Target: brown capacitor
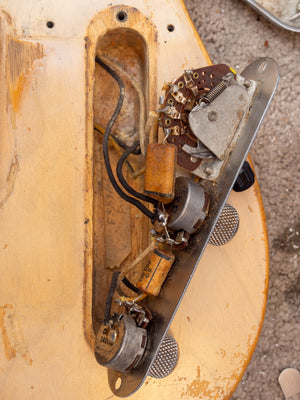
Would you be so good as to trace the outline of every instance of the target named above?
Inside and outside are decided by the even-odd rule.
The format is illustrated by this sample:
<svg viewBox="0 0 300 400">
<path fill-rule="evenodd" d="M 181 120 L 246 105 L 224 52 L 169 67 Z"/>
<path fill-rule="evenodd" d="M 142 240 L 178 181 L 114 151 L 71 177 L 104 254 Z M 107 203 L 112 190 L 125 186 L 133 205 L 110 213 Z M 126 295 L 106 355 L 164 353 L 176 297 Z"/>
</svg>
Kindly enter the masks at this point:
<svg viewBox="0 0 300 400">
<path fill-rule="evenodd" d="M 164 282 L 171 267 L 175 259 L 174 255 L 165 251 L 160 250 L 156 249 L 152 254 L 150 261 L 141 275 L 136 285 L 140 289 L 144 292 L 156 296 L 159 294 L 161 287 Z"/>
<path fill-rule="evenodd" d="M 168 204 L 173 200 L 175 192 L 175 171 L 177 148 L 174 144 L 164 144 L 152 143 L 147 146 L 144 192 L 150 196 L 158 200 L 163 203 Z"/>
</svg>

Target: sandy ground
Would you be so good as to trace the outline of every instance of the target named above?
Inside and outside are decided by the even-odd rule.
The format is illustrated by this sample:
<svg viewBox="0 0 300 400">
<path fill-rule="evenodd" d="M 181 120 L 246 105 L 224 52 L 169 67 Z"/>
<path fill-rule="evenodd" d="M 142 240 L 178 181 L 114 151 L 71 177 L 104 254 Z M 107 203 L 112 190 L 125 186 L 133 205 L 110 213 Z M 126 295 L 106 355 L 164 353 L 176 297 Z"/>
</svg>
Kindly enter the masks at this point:
<svg viewBox="0 0 300 400">
<path fill-rule="evenodd" d="M 300 269 L 299 264 L 300 226 L 300 203 L 299 199 L 300 185 L 299 163 L 300 159 L 300 98 L 300 34 L 285 31 L 271 24 L 240 0 L 187 0 L 186 4 L 192 19 L 214 63 L 225 63 L 240 71 L 256 57 L 267 56 L 274 58 L 279 64 L 281 77 L 278 89 L 250 153 L 253 161 L 261 190 L 268 224 L 270 251 L 270 282 L 267 309 L 263 329 L 253 357 L 232 399 L 256 399 L 271 400 L 284 399 L 278 381 L 278 376 L 284 368 L 289 367 L 300 369 Z"/>
</svg>

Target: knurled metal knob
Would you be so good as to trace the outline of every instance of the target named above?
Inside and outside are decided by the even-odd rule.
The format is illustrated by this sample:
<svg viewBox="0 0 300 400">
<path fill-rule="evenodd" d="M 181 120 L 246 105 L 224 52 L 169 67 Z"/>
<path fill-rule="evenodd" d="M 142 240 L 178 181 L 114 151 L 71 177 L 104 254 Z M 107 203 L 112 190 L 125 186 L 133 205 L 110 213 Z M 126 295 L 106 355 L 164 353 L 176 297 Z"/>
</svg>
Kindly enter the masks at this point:
<svg viewBox="0 0 300 400">
<path fill-rule="evenodd" d="M 239 226 L 239 218 L 237 210 L 229 204 L 225 204 L 219 217 L 215 227 L 209 239 L 209 243 L 213 245 L 218 246 L 226 244 L 229 240 L 233 238 L 237 231 Z"/>
<path fill-rule="evenodd" d="M 166 335 L 160 346 L 158 353 L 154 361 L 150 370 L 149 376 L 159 379 L 167 377 L 175 368 L 178 360 L 178 346 L 176 341 L 171 335 Z"/>
</svg>

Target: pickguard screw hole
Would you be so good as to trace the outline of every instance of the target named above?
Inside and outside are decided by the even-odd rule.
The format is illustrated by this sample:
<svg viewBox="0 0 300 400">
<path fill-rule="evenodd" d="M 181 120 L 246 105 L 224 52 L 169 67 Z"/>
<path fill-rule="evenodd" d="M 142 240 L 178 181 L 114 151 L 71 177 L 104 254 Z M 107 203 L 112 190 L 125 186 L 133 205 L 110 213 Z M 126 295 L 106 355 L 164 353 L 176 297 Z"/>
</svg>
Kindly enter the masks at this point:
<svg viewBox="0 0 300 400">
<path fill-rule="evenodd" d="M 167 28 L 169 32 L 173 32 L 175 29 L 174 25 L 170 24 L 167 26 Z"/>
</svg>

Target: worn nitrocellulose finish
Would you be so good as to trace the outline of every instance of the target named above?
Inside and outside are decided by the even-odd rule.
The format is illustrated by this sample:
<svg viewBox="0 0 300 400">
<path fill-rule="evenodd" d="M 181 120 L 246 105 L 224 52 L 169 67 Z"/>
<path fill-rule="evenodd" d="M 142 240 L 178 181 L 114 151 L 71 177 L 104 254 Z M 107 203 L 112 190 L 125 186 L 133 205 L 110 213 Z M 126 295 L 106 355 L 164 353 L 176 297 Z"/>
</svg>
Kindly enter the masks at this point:
<svg viewBox="0 0 300 400">
<path fill-rule="evenodd" d="M 300 34 L 285 31 L 273 25 L 251 9 L 240 0 L 209 0 L 205 1 L 187 0 L 186 4 L 192 19 L 214 64 L 223 62 L 231 66 L 239 72 L 256 57 L 269 56 L 275 59 L 279 65 L 281 76 L 278 88 L 269 110 L 250 152 L 262 194 L 268 227 L 270 250 L 270 275 L 268 301 L 263 328 L 254 354 L 241 382 L 232 397 L 233 400 L 251 399 L 277 400 L 284 398 L 277 380 L 280 372 L 287 367 L 300 368 L 300 294 L 299 237 L 296 233 L 300 229 L 299 212 L 299 194 L 300 190 L 299 175 L 300 141 L 299 136 L 300 124 L 299 105 L 300 83 Z"/>
<path fill-rule="evenodd" d="M 130 6 L 124 6 L 122 0 L 106 1 L 67 0 L 59 4 L 45 0 L 24 2 L 1 0 L 0 30 L 0 85 L 4 94 L 0 96 L 1 123 L 0 138 L 0 272 L 0 375 L 1 399 L 75 399 L 115 399 L 107 383 L 107 371 L 96 363 L 93 346 L 94 334 L 91 320 L 93 276 L 93 223 L 93 193 L 101 190 L 102 181 L 94 185 L 93 156 L 97 157 L 97 146 L 93 144 L 94 58 L 98 37 L 112 28 L 138 29 L 149 40 L 144 63 L 150 70 L 148 111 L 156 111 L 159 96 L 165 83 L 181 75 L 183 70 L 206 65 L 208 61 L 203 44 L 198 40 L 179 0 L 130 0 Z M 265 327 L 254 360 L 253 383 L 248 392 L 237 390 L 235 398 L 280 398 L 276 380 L 279 370 L 286 366 L 295 366 L 296 342 L 287 338 L 295 329 L 297 298 L 296 254 L 286 239 L 285 229 L 295 226 L 296 203 L 289 209 L 293 196 L 289 179 L 295 175 L 296 155 L 295 129 L 296 123 L 297 77 L 291 74 L 290 64 L 296 65 L 295 36 L 282 32 L 265 22 L 256 20 L 256 14 L 238 1 L 227 2 L 222 13 L 221 2 L 204 1 L 187 4 L 214 62 L 226 62 L 239 71 L 257 56 L 268 55 L 278 58 L 281 53 L 282 75 L 281 86 L 259 134 L 252 152 L 266 203 L 271 233 L 270 239 L 272 256 L 270 300 Z M 234 390 L 254 349 L 263 318 L 268 279 L 265 229 L 261 212 L 258 189 L 255 185 L 247 192 L 230 194 L 229 202 L 236 207 L 241 218 L 238 234 L 226 246 L 219 248 L 208 246 L 171 327 L 171 332 L 179 343 L 179 362 L 173 374 L 163 380 L 148 379 L 132 399 L 225 399 Z M 117 12 L 126 8 L 129 17 L 122 21 L 116 19 Z M 274 264 L 276 254 L 283 257 L 280 264 Z M 143 227 L 138 218 L 132 213 L 137 226 Z M 101 50 L 106 49 L 106 42 L 101 41 Z M 22 57 L 16 61 L 15 51 Z"/>
</svg>

